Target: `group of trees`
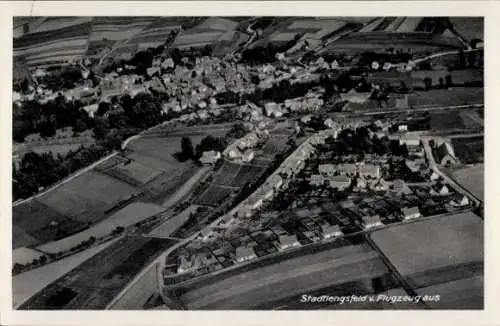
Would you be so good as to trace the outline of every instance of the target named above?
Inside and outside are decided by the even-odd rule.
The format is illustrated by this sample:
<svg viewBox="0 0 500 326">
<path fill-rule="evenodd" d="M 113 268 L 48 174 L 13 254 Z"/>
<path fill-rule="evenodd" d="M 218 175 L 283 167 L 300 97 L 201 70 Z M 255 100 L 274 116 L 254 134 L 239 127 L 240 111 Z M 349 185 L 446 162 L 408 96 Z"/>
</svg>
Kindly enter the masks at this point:
<svg viewBox="0 0 500 326">
<path fill-rule="evenodd" d="M 25 102 L 22 106 L 13 110 L 13 139 L 18 142 L 23 142 L 26 136 L 34 133 L 38 133 L 43 137 L 51 137 L 55 134 L 57 129 L 68 127 L 72 127 L 74 132 L 80 132 L 93 127 L 93 121 L 82 108 L 82 103 L 78 101 L 67 101 L 64 96 L 58 96 L 57 98 L 45 104 L 34 101 Z"/>
<path fill-rule="evenodd" d="M 98 160 L 108 153 L 107 149 L 101 146 L 93 145 L 89 147 L 81 147 L 75 151 L 70 151 L 64 156 L 59 154 L 55 157 L 51 152 L 39 154 L 32 152 L 25 154 L 18 166 L 13 166 L 13 196 L 15 200 L 28 197 L 38 192 L 41 187 L 44 188 L 52 185 L 67 176 L 71 173 Z"/>
<path fill-rule="evenodd" d="M 181 147 L 180 158 L 184 160 L 190 159 L 197 160 L 202 156 L 203 152 L 208 151 L 214 150 L 220 152 L 224 151 L 227 146 L 227 142 L 224 138 L 216 137 L 209 135 L 204 138 L 201 141 L 196 147 L 195 150 L 191 138 L 187 137 L 182 137 L 181 142 Z"/>
</svg>

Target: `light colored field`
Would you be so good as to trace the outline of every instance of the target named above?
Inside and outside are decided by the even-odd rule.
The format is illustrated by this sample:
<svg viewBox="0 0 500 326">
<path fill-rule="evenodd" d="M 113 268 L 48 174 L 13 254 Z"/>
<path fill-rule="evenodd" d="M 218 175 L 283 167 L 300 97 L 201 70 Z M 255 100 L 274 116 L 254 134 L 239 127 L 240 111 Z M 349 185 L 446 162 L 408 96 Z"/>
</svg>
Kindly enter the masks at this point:
<svg viewBox="0 0 500 326">
<path fill-rule="evenodd" d="M 21 157 L 26 153 L 32 151 L 39 154 L 43 153 L 52 152 L 53 155 L 57 155 L 59 153 L 63 155 L 67 154 L 70 150 L 74 151 L 78 149 L 82 145 L 87 146 L 95 143 L 95 139 L 88 139 L 90 140 L 80 143 L 59 144 L 47 145 L 34 145 L 32 146 L 28 144 L 15 153 Z"/>
<path fill-rule="evenodd" d="M 129 205 L 84 231 L 78 233 L 60 240 L 48 243 L 37 247 L 37 249 L 47 252 L 54 253 L 69 249 L 88 239 L 92 236 L 97 238 L 108 235 L 118 226 L 127 227 L 164 211 L 163 207 L 154 204 L 137 202 Z"/>
<path fill-rule="evenodd" d="M 203 32 L 191 34 L 182 34 L 177 37 L 173 45 L 174 47 L 179 46 L 183 46 L 192 44 L 196 44 L 210 42 L 214 41 L 223 33 L 220 31 L 210 31 L 208 32 Z M 194 31 L 190 31 L 188 32 L 192 32 Z"/>
<path fill-rule="evenodd" d="M 288 26 L 288 29 L 293 30 L 298 30 L 302 29 L 306 31 L 312 29 L 320 29 L 316 32 L 309 32 L 305 34 L 305 37 L 310 38 L 319 39 L 341 28 L 346 25 L 346 22 L 334 19 L 329 20 L 301 20 L 293 22 L 292 24 Z"/>
<path fill-rule="evenodd" d="M 423 19 L 420 17 L 406 17 L 405 21 L 401 24 L 397 30 L 399 32 L 413 32 L 421 21 Z"/>
<path fill-rule="evenodd" d="M 51 17 L 46 19 L 43 23 L 37 26 L 35 30 L 30 32 L 32 33 L 36 32 L 36 33 L 40 32 L 55 31 L 60 29 L 69 27 L 80 24 L 86 23 L 91 21 L 93 19 L 90 17 Z"/>
<path fill-rule="evenodd" d="M 453 173 L 453 178 L 461 185 L 472 193 L 478 198 L 482 201 L 484 201 L 484 164 L 476 164 L 476 165 L 455 171 Z"/>
<path fill-rule="evenodd" d="M 22 264 L 30 263 L 34 260 L 32 259 L 38 258 L 43 255 L 43 254 L 38 251 L 24 247 L 14 249 L 12 253 L 12 260 L 13 264 L 17 263 Z"/>
<path fill-rule="evenodd" d="M 229 30 L 233 30 L 237 27 L 237 23 L 231 20 L 225 18 L 217 17 L 211 17 L 207 19 L 204 22 L 197 26 L 196 25 L 196 29 L 200 29 L 200 30 L 204 29 L 219 30 L 225 31 Z"/>
<path fill-rule="evenodd" d="M 371 237 L 378 246 L 402 275 L 409 275 L 434 269 L 446 268 L 453 265 L 464 264 L 472 262 L 483 261 L 483 221 L 471 212 L 467 212 L 442 217 L 419 221 L 414 223 L 399 225 L 374 232 Z"/>
<path fill-rule="evenodd" d="M 440 294 L 440 301 L 430 301 L 426 304 L 433 309 L 483 309 L 484 299 L 484 281 L 483 276 L 475 276 L 471 277 L 432 286 L 421 288 L 417 290 L 417 293 L 422 296 Z"/>
<path fill-rule="evenodd" d="M 95 221 L 101 218 L 103 213 L 120 201 L 134 194 L 137 190 L 130 185 L 110 177 L 97 172 L 89 171 L 75 178 L 69 182 L 39 198 L 39 201 L 63 214 L 74 218 L 80 221 Z"/>
<path fill-rule="evenodd" d="M 119 238 L 107 242 L 71 256 L 57 261 L 41 267 L 12 277 L 12 283 L 13 305 L 14 309 L 18 307 L 32 296 L 85 261 L 106 248 L 119 239 Z"/>
<path fill-rule="evenodd" d="M 186 222 L 187 222 L 191 213 L 195 213 L 197 209 L 202 206 L 196 205 L 190 205 L 188 208 L 176 215 L 171 217 L 148 234 L 151 236 L 156 237 L 167 237 L 174 233 L 178 229 Z"/>
<path fill-rule="evenodd" d="M 211 284 L 204 286 L 199 286 L 195 289 L 187 292 L 181 298 L 188 308 L 195 309 L 248 309 L 253 306 L 309 292 L 337 284 L 377 277 L 386 274 L 387 270 L 376 254 L 365 246 L 348 246 L 289 259 L 272 265 L 267 265 L 220 280 L 214 279 Z"/>
<path fill-rule="evenodd" d="M 146 183 L 150 181 L 156 177 L 161 174 L 161 171 L 145 165 L 135 161 L 133 161 L 128 164 L 121 164 L 116 167 L 115 166 L 115 170 L 128 176 L 142 184 Z"/>
<path fill-rule="evenodd" d="M 484 19 L 481 17 L 449 17 L 454 27 L 461 36 L 463 36 L 466 40 L 470 41 L 475 38 L 482 40 L 484 40 Z"/>
</svg>

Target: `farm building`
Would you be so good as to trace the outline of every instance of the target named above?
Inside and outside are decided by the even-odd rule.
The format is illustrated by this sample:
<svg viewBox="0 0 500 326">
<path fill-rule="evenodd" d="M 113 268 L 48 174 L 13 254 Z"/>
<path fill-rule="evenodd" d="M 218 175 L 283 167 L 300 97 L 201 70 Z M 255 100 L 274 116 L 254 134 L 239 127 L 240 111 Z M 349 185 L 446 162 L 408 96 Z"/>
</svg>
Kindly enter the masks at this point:
<svg viewBox="0 0 500 326">
<path fill-rule="evenodd" d="M 456 164 L 458 160 L 455 156 L 452 146 L 447 142 L 443 142 L 442 144 L 438 146 L 435 150 L 434 156 L 438 164 L 443 165 Z"/>
<path fill-rule="evenodd" d="M 380 178 L 380 166 L 372 164 L 363 164 L 359 166 L 359 173 L 360 177 L 378 179 Z"/>
</svg>

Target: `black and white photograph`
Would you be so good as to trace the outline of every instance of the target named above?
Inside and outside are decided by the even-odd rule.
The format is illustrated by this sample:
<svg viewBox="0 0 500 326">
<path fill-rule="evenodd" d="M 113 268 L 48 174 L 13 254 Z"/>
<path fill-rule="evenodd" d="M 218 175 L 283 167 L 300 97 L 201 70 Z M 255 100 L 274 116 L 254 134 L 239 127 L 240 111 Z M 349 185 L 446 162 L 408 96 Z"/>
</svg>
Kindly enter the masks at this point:
<svg viewBox="0 0 500 326">
<path fill-rule="evenodd" d="M 485 53 L 485 18 L 474 16 L 192 16 L 109 16 L 15 16 L 12 20 L 12 309 L 17 311 L 102 310 L 254 310 L 274 311 L 319 310 L 485 310 L 484 260 Z"/>
</svg>

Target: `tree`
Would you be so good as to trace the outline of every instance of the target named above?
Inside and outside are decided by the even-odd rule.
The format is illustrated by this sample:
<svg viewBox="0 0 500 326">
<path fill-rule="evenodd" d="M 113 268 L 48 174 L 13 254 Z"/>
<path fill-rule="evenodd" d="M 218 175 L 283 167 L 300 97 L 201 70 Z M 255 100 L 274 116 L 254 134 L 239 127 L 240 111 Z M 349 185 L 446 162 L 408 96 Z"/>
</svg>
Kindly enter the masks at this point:
<svg viewBox="0 0 500 326">
<path fill-rule="evenodd" d="M 445 83 L 446 87 L 451 87 L 452 85 L 452 77 L 449 73 L 448 75 L 446 75 L 445 79 Z"/>
<path fill-rule="evenodd" d="M 188 137 L 183 137 L 181 140 L 181 154 L 184 158 L 188 159 L 193 158 L 194 154 L 194 148 L 193 150 L 192 140 Z"/>
<path fill-rule="evenodd" d="M 424 77 L 423 83 L 424 81 L 424 86 L 425 90 L 429 90 L 432 86 L 432 79 L 430 77 L 426 77 L 425 79 Z"/>
<path fill-rule="evenodd" d="M 260 84 L 260 79 L 258 75 L 255 75 L 251 77 L 251 80 L 252 84 L 256 85 L 256 86 Z"/>
<path fill-rule="evenodd" d="M 444 80 L 441 76 L 439 79 L 439 88 L 441 89 L 445 88 Z"/>
</svg>

